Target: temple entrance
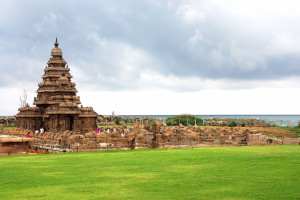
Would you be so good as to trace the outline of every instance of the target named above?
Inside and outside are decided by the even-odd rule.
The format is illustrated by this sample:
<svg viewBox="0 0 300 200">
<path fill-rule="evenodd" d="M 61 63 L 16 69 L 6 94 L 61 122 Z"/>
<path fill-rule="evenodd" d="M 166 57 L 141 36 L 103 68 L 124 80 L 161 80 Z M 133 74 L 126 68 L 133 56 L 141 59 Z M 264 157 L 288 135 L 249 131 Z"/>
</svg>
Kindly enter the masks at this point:
<svg viewBox="0 0 300 200">
<path fill-rule="evenodd" d="M 68 130 L 72 131 L 73 125 L 73 116 L 67 116 L 65 121 L 66 125 L 65 123 L 66 130 Z"/>
</svg>

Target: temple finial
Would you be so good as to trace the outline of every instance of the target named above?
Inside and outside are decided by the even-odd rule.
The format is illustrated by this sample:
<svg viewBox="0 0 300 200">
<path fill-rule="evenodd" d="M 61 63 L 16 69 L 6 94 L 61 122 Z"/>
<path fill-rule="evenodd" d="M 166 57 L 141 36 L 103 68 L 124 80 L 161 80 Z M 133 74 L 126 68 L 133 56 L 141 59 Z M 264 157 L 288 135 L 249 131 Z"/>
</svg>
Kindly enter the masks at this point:
<svg viewBox="0 0 300 200">
<path fill-rule="evenodd" d="M 56 39 L 55 44 L 54 42 L 55 47 L 58 47 L 59 44 L 57 40 L 57 36 Z"/>
</svg>

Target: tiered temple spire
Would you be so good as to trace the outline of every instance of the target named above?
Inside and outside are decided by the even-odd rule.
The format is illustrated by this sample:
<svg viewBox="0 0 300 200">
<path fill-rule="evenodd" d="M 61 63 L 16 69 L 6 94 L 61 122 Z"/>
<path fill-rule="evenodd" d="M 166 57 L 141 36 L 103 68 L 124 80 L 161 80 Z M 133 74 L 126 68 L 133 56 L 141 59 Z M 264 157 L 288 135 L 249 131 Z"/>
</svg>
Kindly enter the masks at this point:
<svg viewBox="0 0 300 200">
<path fill-rule="evenodd" d="M 58 47 L 59 44 L 57 40 L 57 36 L 56 39 L 55 44 L 54 42 L 55 47 Z"/>
<path fill-rule="evenodd" d="M 63 52 L 58 46 L 59 44 L 56 37 L 54 45 L 55 46 L 51 51 L 51 57 L 47 64 L 42 77 L 42 82 L 38 84 L 37 96 L 34 100 L 33 104 L 37 107 L 28 107 L 19 109 L 20 112 L 16 115 L 17 121 L 17 126 L 22 128 L 35 130 L 42 127 L 47 131 L 55 132 L 67 130 L 74 130 L 84 132 L 92 130 L 96 128 L 96 119 L 98 115 L 91 107 L 80 107 L 77 105 L 81 104 L 80 99 L 76 94 L 77 92 L 75 83 L 71 81 L 72 76 L 66 61 L 62 58 Z"/>
</svg>

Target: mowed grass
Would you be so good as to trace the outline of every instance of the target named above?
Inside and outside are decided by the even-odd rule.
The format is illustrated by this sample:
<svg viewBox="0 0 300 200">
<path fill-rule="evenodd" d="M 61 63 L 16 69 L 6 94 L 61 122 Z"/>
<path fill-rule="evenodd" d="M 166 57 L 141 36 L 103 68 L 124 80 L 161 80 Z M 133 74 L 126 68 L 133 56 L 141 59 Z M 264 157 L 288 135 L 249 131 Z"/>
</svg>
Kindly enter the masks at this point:
<svg viewBox="0 0 300 200">
<path fill-rule="evenodd" d="M 283 146 L 235 147 L 214 147 L 190 149 L 179 149 L 163 150 L 159 149 L 97 152 L 42 155 L 35 155 L 0 157 L 0 199 L 125 199 L 300 199 L 300 146 Z"/>
<path fill-rule="evenodd" d="M 11 130 L 18 127 L 5 127 L 2 129 L 7 130 Z"/>
</svg>

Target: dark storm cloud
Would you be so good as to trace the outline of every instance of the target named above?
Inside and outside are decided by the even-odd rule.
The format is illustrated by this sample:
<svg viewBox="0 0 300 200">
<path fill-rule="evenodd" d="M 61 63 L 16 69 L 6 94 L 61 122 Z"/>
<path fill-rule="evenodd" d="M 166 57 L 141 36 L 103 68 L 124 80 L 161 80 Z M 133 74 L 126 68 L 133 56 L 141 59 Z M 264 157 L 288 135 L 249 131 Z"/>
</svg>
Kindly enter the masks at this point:
<svg viewBox="0 0 300 200">
<path fill-rule="evenodd" d="M 30 1 L 1 1 L 0 12 L 0 71 L 0 86 L 15 84 L 19 81 L 31 81 L 35 83 L 41 81 L 42 71 L 48 61 L 55 37 L 57 36 L 65 58 L 71 66 L 71 71 L 77 72 L 75 79 L 79 82 L 93 84 L 98 88 L 119 90 L 120 89 L 144 88 L 141 76 L 145 70 L 152 71 L 166 77 L 174 76 L 179 78 L 198 77 L 202 79 L 270 80 L 285 79 L 291 77 L 300 76 L 299 37 L 300 31 L 294 22 L 299 16 L 280 19 L 280 28 L 275 20 L 267 19 L 266 24 L 252 20 L 250 15 L 245 19 L 206 1 L 86 1 Z"/>
</svg>

